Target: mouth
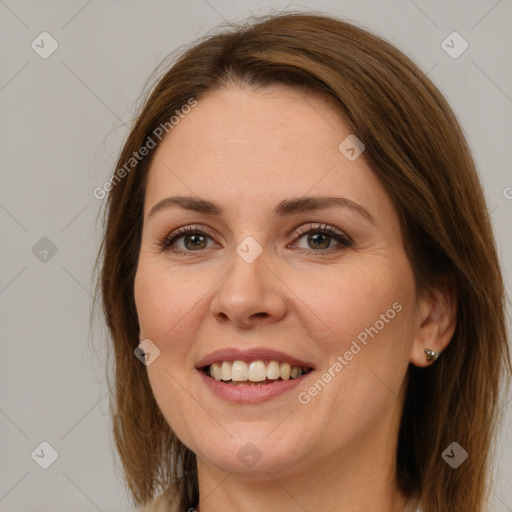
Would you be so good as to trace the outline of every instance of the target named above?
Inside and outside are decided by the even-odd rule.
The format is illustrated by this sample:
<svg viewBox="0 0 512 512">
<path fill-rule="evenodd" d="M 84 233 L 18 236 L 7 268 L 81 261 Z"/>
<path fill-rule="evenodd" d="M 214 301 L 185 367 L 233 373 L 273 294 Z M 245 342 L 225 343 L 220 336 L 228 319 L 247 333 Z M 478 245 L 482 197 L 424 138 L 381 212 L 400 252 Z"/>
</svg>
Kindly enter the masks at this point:
<svg viewBox="0 0 512 512">
<path fill-rule="evenodd" d="M 200 370 L 208 377 L 216 381 L 235 386 L 263 386 L 282 381 L 294 380 L 299 378 L 304 375 L 314 370 L 311 367 L 302 365 L 295 365 L 291 363 L 274 360 L 267 360 L 259 359 L 250 361 L 233 360 L 235 361 L 220 360 L 208 365 L 201 367 Z"/>
</svg>

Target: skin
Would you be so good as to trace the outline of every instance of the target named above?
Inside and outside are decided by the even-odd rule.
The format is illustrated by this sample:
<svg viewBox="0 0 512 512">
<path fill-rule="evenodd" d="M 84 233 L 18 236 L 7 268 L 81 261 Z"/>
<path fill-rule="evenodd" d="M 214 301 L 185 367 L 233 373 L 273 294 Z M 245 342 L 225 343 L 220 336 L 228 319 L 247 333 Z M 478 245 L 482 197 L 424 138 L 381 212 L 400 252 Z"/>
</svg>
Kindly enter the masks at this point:
<svg viewBox="0 0 512 512">
<path fill-rule="evenodd" d="M 146 190 L 143 233 L 135 286 L 135 297 L 140 327 L 140 340 L 149 339 L 160 349 L 160 356 L 146 368 L 157 403 L 179 439 L 197 455 L 200 492 L 199 511 L 327 510 L 337 504 L 336 510 L 389 512 L 403 510 L 408 498 L 398 491 L 395 476 L 395 454 L 408 365 L 427 366 L 424 347 L 443 352 L 455 329 L 455 301 L 447 290 L 436 289 L 422 298 L 417 297 L 411 266 L 404 249 L 397 215 L 391 200 L 362 156 L 350 162 L 337 147 L 351 132 L 349 125 L 325 100 L 281 85 L 258 89 L 231 86 L 198 98 L 198 104 L 170 133 L 155 151 Z M 316 371 L 299 388 L 259 404 L 232 404 L 213 394 L 202 381 L 195 367 L 198 360 L 216 349 L 227 347 L 272 347 L 314 364 Z M 363 329 L 373 326 L 397 302 L 402 308 L 306 406 L 296 396 L 307 389 L 345 353 Z M 348 198 L 362 206 L 373 216 L 373 223 L 351 208 L 341 206 L 279 218 L 271 212 L 281 200 L 305 196 L 334 196 Z M 181 194 L 214 201 L 226 211 L 221 218 L 172 206 L 148 216 L 153 206 L 164 198 Z M 181 226 L 192 226 L 209 235 L 195 246 L 189 236 L 176 240 L 173 247 L 189 253 L 164 252 L 158 242 Z M 347 248 L 331 237 L 309 240 L 297 228 L 316 228 L 326 224 L 352 239 L 353 245 Z M 264 251 L 253 263 L 246 263 L 235 250 L 248 235 L 254 238 Z M 250 441 L 262 456 L 250 469 L 241 463 L 236 453 Z"/>
</svg>

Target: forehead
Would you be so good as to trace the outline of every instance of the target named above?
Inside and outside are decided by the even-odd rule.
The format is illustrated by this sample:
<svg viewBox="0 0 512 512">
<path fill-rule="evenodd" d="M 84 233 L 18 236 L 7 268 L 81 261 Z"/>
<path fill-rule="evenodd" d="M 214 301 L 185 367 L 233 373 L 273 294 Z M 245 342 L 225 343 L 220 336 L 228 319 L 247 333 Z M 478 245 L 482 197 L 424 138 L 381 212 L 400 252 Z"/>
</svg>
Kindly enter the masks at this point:
<svg viewBox="0 0 512 512">
<path fill-rule="evenodd" d="M 337 192 L 354 200 L 370 203 L 385 198 L 385 193 L 362 156 L 351 162 L 337 147 L 351 134 L 351 128 L 334 106 L 321 97 L 283 86 L 273 86 L 256 90 L 245 88 L 231 87 L 212 92 L 199 98 L 195 107 L 178 122 L 158 147 L 150 169 L 146 197 L 146 210 L 167 195 L 192 195 L 214 199 L 216 203 L 237 205 L 237 209 L 257 206 L 270 210 L 281 200 L 290 197 L 302 197 L 310 192 L 316 195 L 333 195 Z"/>
</svg>

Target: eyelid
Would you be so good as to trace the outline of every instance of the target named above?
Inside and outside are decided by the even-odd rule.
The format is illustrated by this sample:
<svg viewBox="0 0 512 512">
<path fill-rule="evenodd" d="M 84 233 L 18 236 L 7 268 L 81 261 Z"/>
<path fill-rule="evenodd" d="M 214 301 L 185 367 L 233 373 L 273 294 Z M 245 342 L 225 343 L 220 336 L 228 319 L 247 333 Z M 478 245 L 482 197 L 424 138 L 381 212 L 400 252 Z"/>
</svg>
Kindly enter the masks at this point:
<svg viewBox="0 0 512 512">
<path fill-rule="evenodd" d="M 163 236 L 158 238 L 156 242 L 157 243 L 157 247 L 163 250 L 170 250 L 171 244 L 179 238 L 183 238 L 186 234 L 204 234 L 208 236 L 215 241 L 215 235 L 212 230 L 204 226 L 200 225 L 185 225 L 177 228 L 170 233 L 166 232 Z M 188 252 L 192 253 L 195 251 L 184 251 L 176 250 L 177 253 L 184 252 Z"/>
<path fill-rule="evenodd" d="M 177 240 L 182 238 L 188 234 L 204 234 L 218 244 L 215 240 L 216 236 L 210 228 L 200 225 L 187 225 L 175 229 L 169 234 L 165 235 L 157 241 L 158 247 L 164 251 L 168 250 L 180 254 L 187 254 L 192 255 L 196 252 L 200 253 L 205 251 L 185 251 L 178 249 L 172 249 L 172 245 Z M 314 222 L 310 222 L 292 230 L 289 236 L 295 235 L 292 244 L 310 232 L 322 232 L 337 240 L 338 244 L 345 247 L 349 247 L 353 245 L 353 241 L 349 235 L 342 231 L 326 223 Z M 330 248 L 318 250 L 297 248 L 298 251 L 314 253 L 318 255 L 332 251 L 336 246 Z"/>
<path fill-rule="evenodd" d="M 343 231 L 336 228 L 331 225 L 324 223 L 309 223 L 307 226 L 303 225 L 294 231 L 298 237 L 300 237 L 312 231 L 321 231 L 334 234 L 342 237 L 348 241 L 348 242 L 353 243 L 352 238 L 348 234 Z"/>
</svg>

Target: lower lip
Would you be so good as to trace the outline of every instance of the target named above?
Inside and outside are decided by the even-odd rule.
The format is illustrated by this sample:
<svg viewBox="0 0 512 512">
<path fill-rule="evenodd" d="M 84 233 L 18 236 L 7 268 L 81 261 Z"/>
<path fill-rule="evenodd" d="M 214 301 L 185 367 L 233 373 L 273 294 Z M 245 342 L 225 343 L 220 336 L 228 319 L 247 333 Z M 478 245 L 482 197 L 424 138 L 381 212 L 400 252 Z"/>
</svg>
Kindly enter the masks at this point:
<svg viewBox="0 0 512 512">
<path fill-rule="evenodd" d="M 198 371 L 203 381 L 214 394 L 228 401 L 239 403 L 260 403 L 271 399 L 295 388 L 301 384 L 313 372 L 311 371 L 294 379 L 286 380 L 277 380 L 273 383 L 262 385 L 234 385 L 215 380 L 207 375 L 203 371 L 199 370 Z"/>
</svg>

